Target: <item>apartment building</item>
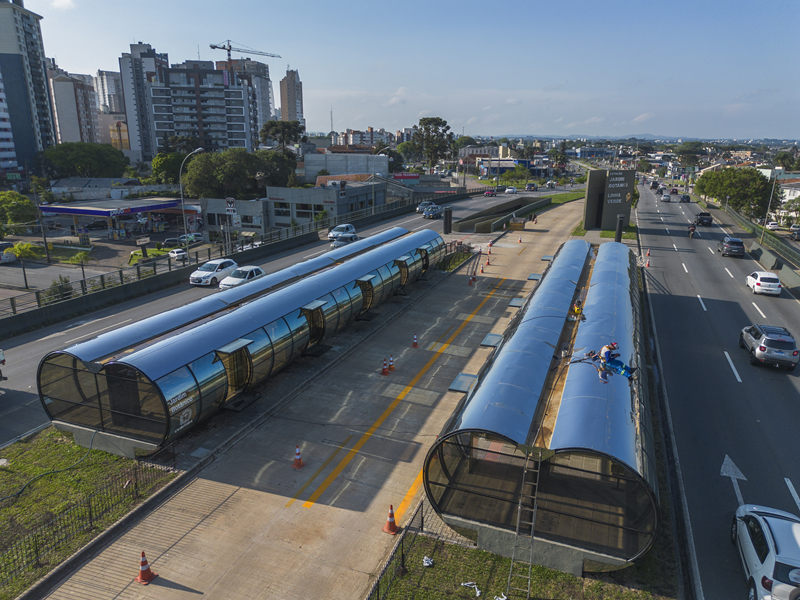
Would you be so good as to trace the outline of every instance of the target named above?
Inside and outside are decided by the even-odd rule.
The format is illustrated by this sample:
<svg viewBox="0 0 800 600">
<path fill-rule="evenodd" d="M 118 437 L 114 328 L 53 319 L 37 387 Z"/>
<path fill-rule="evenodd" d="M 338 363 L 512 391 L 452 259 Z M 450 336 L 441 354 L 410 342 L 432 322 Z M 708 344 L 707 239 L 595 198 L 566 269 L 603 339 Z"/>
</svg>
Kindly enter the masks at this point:
<svg viewBox="0 0 800 600">
<path fill-rule="evenodd" d="M 249 85 L 251 94 L 251 113 L 256 116 L 256 125 L 258 132 L 262 129 L 265 123 L 272 120 L 276 120 L 273 86 L 269 73 L 269 65 L 247 58 L 242 59 L 232 59 L 230 66 L 227 61 L 217 61 L 216 70 L 231 70 L 235 79 L 239 81 L 244 81 Z"/>
<path fill-rule="evenodd" d="M 122 90 L 122 82 L 120 73 L 111 71 L 99 70 L 94 78 L 94 85 L 97 101 L 97 111 L 109 114 L 114 114 L 123 113 L 125 110 L 124 100 Z"/>
<path fill-rule="evenodd" d="M 280 85 L 281 102 L 280 117 L 282 121 L 298 121 L 301 125 L 305 126 L 303 107 L 302 82 L 300 80 L 298 71 L 287 69 L 286 76 L 281 80 Z"/>
<path fill-rule="evenodd" d="M 18 172 L 19 168 L 17 160 L 16 151 L 9 115 L 8 106 L 2 74 L 0 70 L 0 179 L 17 179 L 19 176 Z"/>
<path fill-rule="evenodd" d="M 235 77 L 232 84 L 229 71 L 215 69 L 212 61 L 190 60 L 163 70 L 163 81 L 147 84 L 152 110 L 150 117 L 152 125 L 153 153 L 157 153 L 169 136 L 196 137 L 199 145 L 209 151 L 231 148 L 244 148 L 251 151 L 258 146 L 258 119 L 255 109 L 255 92 L 246 79 Z"/>
<path fill-rule="evenodd" d="M 97 100 L 93 84 L 93 77 L 86 75 L 73 75 L 59 68 L 53 59 L 46 59 L 48 83 L 54 120 L 56 139 L 57 143 L 76 142 L 86 142 L 99 143 L 100 137 L 97 113 Z"/>
<path fill-rule="evenodd" d="M 158 84 L 164 81 L 163 73 L 169 66 L 167 54 L 157 53 L 150 45 L 139 42 L 130 46 L 130 53 L 123 53 L 119 61 L 123 100 L 128 132 L 131 160 L 136 161 L 141 160 L 150 161 L 155 155 L 155 141 L 152 133 L 154 128 L 151 116 L 151 108 L 149 84 Z"/>
<path fill-rule="evenodd" d="M 52 113 L 47 83 L 44 51 L 40 23 L 42 17 L 24 8 L 24 0 L 0 0 L 0 71 L 3 79 L 4 97 L 3 106 L 7 112 L 0 114 L 0 136 L 3 140 L 5 164 L 12 162 L 9 144 L 13 144 L 17 165 L 26 169 L 35 169 L 37 153 L 45 150 L 55 143 Z"/>
</svg>

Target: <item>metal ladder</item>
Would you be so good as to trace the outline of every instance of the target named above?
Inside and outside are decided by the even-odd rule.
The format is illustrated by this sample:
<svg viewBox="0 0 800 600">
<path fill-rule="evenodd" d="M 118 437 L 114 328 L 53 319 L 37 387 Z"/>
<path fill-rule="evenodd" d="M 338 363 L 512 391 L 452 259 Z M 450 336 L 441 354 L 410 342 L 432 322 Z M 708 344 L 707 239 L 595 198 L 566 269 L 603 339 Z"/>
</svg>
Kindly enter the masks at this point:
<svg viewBox="0 0 800 600">
<path fill-rule="evenodd" d="M 526 600 L 530 600 L 532 562 L 537 501 L 537 494 L 542 454 L 541 449 L 532 449 L 527 455 L 523 471 L 518 505 L 514 544 L 512 550 L 511 565 L 507 585 L 506 596 L 510 595 L 512 590 L 518 592 L 524 592 Z M 529 536 L 524 530 L 529 527 Z"/>
</svg>

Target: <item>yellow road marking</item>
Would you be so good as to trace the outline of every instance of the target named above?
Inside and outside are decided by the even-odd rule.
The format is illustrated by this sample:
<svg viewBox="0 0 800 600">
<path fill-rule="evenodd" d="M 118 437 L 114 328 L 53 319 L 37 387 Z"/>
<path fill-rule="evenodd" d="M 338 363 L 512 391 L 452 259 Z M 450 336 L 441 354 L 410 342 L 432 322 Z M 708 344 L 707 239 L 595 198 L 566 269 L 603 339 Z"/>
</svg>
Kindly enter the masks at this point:
<svg viewBox="0 0 800 600">
<path fill-rule="evenodd" d="M 522 254 L 522 252 L 524 252 L 527 247 L 528 246 L 524 247 L 523 248 L 518 254 L 518 256 Z"/>
<path fill-rule="evenodd" d="M 362 436 L 335 468 L 303 505 L 306 508 L 310 508 L 314 504 L 372 436 L 416 384 L 435 363 L 444 350 L 459 334 L 464 328 L 481 309 L 507 278 L 502 278 L 492 291 L 488 293 L 486 297 L 479 305 L 462 323 L 410 382 Z"/>
<path fill-rule="evenodd" d="M 419 471 L 412 485 L 401 503 L 395 511 L 395 522 L 399 524 L 403 515 L 409 507 L 422 483 L 422 470 Z"/>
<path fill-rule="evenodd" d="M 349 442 L 353 435 L 350 435 L 339 445 L 333 453 L 329 456 L 312 476 L 299 490 L 286 505 L 287 508 L 291 506 L 297 499 L 313 481 L 327 466 L 339 452 Z"/>
</svg>

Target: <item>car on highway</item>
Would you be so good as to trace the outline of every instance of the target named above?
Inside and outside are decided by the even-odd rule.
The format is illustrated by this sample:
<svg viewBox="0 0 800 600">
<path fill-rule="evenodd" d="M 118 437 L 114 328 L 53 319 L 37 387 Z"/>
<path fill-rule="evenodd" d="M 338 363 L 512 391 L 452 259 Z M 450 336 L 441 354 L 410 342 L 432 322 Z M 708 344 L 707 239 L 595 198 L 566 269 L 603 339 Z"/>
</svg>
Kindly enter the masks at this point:
<svg viewBox="0 0 800 600">
<path fill-rule="evenodd" d="M 678 195 L 679 192 L 677 188 L 673 188 L 670 190 L 670 194 L 673 195 Z"/>
<path fill-rule="evenodd" d="M 351 224 L 343 224 L 337 226 L 328 233 L 328 239 L 332 241 L 336 239 L 340 235 L 345 234 L 356 233 L 355 227 Z"/>
<path fill-rule="evenodd" d="M 163 242 L 163 246 L 169 247 L 174 246 L 183 246 L 188 243 L 192 243 L 196 241 L 196 235 L 191 233 L 190 234 L 182 235 L 176 238 L 168 238 Z"/>
<path fill-rule="evenodd" d="M 753 324 L 742 329 L 739 336 L 739 347 L 749 352 L 749 361 L 751 365 L 765 364 L 778 367 L 783 366 L 790 370 L 794 370 L 800 358 L 795 339 L 787 328 L 762 324 Z"/>
<path fill-rule="evenodd" d="M 679 202 L 683 203 L 687 203 L 691 202 L 691 198 L 688 194 L 684 194 L 680 196 Z"/>
<path fill-rule="evenodd" d="M 434 202 L 428 201 L 422 201 L 417 207 L 416 211 L 418 214 L 422 214 L 428 207 L 435 204 Z"/>
<path fill-rule="evenodd" d="M 713 220 L 711 214 L 707 212 L 701 212 L 697 214 L 695 221 L 695 225 L 704 225 L 709 226 L 713 224 Z"/>
<path fill-rule="evenodd" d="M 531 183 L 527 183 L 525 187 L 525 191 L 537 191 L 538 188 L 537 188 L 536 184 Z"/>
<path fill-rule="evenodd" d="M 231 274 L 220 281 L 219 286 L 220 289 L 229 289 L 255 280 L 265 276 L 263 269 L 257 266 L 243 266 L 235 269 Z"/>
<path fill-rule="evenodd" d="M 792 224 L 789 228 L 790 232 L 800 232 L 800 224 Z"/>
<path fill-rule="evenodd" d="M 484 192 L 484 196 L 487 197 L 495 197 L 496 195 L 496 191 L 493 189 L 492 189 Z"/>
<path fill-rule="evenodd" d="M 664 202 L 671 202 L 671 198 L 669 194 L 665 193 L 661 196 L 661 200 Z"/>
<path fill-rule="evenodd" d="M 230 259 L 223 259 L 210 260 L 204 264 L 191 274 L 189 280 L 190 284 L 214 287 L 221 281 L 230 275 L 238 266 L 236 262 Z"/>
<path fill-rule="evenodd" d="M 780 295 L 782 287 L 778 276 L 773 273 L 765 271 L 756 271 L 746 276 L 746 285 L 751 288 L 753 294 L 759 294 Z"/>
<path fill-rule="evenodd" d="M 721 253 L 722 256 L 738 256 L 739 258 L 743 258 L 745 253 L 745 248 L 742 240 L 738 238 L 725 236 L 718 244 L 717 251 Z"/>
<path fill-rule="evenodd" d="M 657 195 L 663 195 L 665 188 L 658 188 L 655 193 Z"/>
<path fill-rule="evenodd" d="M 442 206 L 434 205 L 427 208 L 423 214 L 423 219 L 434 219 L 442 217 L 444 210 Z"/>
<path fill-rule="evenodd" d="M 187 256 L 185 249 L 181 248 L 176 248 L 171 250 L 170 250 L 168 254 L 171 259 L 180 260 L 186 260 Z"/>
<path fill-rule="evenodd" d="M 350 234 L 343 234 L 337 237 L 331 244 L 331 248 L 337 248 L 342 247 L 351 243 L 359 240 L 359 238 L 356 234 L 352 233 Z"/>
<path fill-rule="evenodd" d="M 650 184 L 650 189 L 658 189 L 659 185 L 659 184 L 657 180 L 653 180 Z"/>
<path fill-rule="evenodd" d="M 793 241 L 800 241 L 800 231 L 792 231 L 789 236 Z"/>
<path fill-rule="evenodd" d="M 766 228 L 771 231 L 776 231 L 779 229 L 779 225 L 776 221 L 772 221 L 767 223 Z"/>
<path fill-rule="evenodd" d="M 517 188 L 512 186 L 505 188 L 505 193 L 509 194 L 513 194 L 517 193 Z"/>
<path fill-rule="evenodd" d="M 790 513 L 775 509 L 757 505 L 743 504 L 735 512 L 730 530 L 731 541 L 737 549 L 744 571 L 749 600 L 775 599 L 788 600 L 797 598 L 800 584 L 800 518 Z"/>
</svg>

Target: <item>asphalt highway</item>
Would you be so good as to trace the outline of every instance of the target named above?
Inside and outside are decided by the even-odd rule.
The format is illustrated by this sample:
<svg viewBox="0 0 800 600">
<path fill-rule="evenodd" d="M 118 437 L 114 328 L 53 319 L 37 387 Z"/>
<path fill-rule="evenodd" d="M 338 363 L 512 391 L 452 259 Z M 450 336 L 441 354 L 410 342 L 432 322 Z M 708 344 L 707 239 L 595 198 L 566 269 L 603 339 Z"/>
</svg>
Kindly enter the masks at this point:
<svg viewBox="0 0 800 600">
<path fill-rule="evenodd" d="M 190 286 L 187 281 L 186 286 L 178 286 L 101 310 L 4 341 L 1 346 L 5 351 L 7 363 L 2 370 L 8 381 L 0 383 L 0 444 L 5 443 L 39 426 L 49 422 L 39 400 L 36 384 L 36 375 L 39 362 L 49 352 L 65 348 L 112 329 L 191 302 L 219 290 Z M 330 249 L 329 242 L 320 241 L 254 263 L 270 273 L 322 254 Z M 362 238 L 392 227 L 403 227 L 411 231 L 427 228 L 442 232 L 442 219 L 426 220 L 420 215 L 410 213 L 394 219 L 383 221 L 357 232 Z M 499 194 L 490 198 L 480 196 L 452 203 L 454 221 L 513 198 L 509 195 Z M 545 190 L 523 195 L 544 197 L 565 190 Z M 578 191 L 580 186 L 576 186 L 569 191 Z"/>
<path fill-rule="evenodd" d="M 723 257 L 715 250 L 725 233 L 716 220 L 719 211 L 713 211 L 716 223 L 710 227 L 698 227 L 698 235 L 689 240 L 687 226 L 701 209 L 694 203 L 659 202 L 651 191 L 644 189 L 637 210 L 642 252 L 650 251 L 650 267 L 645 269 L 654 315 L 668 399 L 690 521 L 695 563 L 700 585 L 694 585 L 698 598 L 744 597 L 746 592 L 743 570 L 729 534 L 733 514 L 740 502 L 760 504 L 800 514 L 800 500 L 795 489 L 800 487 L 800 469 L 791 445 L 800 422 L 800 371 L 750 366 L 747 352 L 737 346 L 740 329 L 755 322 L 787 327 L 799 336 L 800 303 L 785 290 L 778 297 L 755 295 L 745 285 L 746 274 L 764 269 L 747 255 L 743 258 Z"/>
</svg>

